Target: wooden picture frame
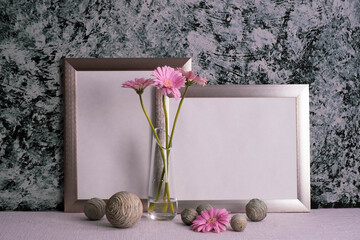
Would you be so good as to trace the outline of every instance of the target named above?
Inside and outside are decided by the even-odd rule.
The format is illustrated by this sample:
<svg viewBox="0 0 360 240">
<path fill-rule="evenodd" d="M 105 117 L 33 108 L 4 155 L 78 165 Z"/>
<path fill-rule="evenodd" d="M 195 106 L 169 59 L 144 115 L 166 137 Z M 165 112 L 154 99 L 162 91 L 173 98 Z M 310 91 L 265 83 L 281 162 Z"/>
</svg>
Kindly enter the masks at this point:
<svg viewBox="0 0 360 240">
<path fill-rule="evenodd" d="M 77 101 L 78 81 L 77 77 L 80 72 L 85 71 L 100 72 L 133 71 L 153 71 L 156 67 L 166 65 L 176 68 L 181 67 L 187 70 L 191 69 L 191 58 L 102 58 L 65 58 L 62 63 L 63 64 L 64 76 L 64 135 L 65 142 L 64 147 L 65 154 L 64 165 L 64 212 L 82 212 L 84 204 L 87 200 L 78 197 L 78 143 L 78 110 Z M 138 101 L 134 91 L 134 102 Z M 94 192 L 94 198 L 98 194 Z M 131 89 L 127 91 L 133 91 Z M 143 202 L 146 200 L 143 198 Z"/>
</svg>

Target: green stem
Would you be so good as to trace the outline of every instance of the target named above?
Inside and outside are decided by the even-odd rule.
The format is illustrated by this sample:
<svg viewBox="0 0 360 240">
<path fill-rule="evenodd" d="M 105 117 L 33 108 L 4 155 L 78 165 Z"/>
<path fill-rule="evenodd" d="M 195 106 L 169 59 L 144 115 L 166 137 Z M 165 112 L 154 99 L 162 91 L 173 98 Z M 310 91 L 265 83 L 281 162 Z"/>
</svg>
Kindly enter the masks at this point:
<svg viewBox="0 0 360 240">
<path fill-rule="evenodd" d="M 159 138 L 151 121 L 148 115 L 144 106 L 141 94 L 139 94 L 140 103 L 143 111 L 145 115 L 152 130 L 158 144 L 159 149 L 162 157 L 164 166 L 165 166 L 166 162 L 165 161 L 165 156 L 163 150 L 161 146 L 161 143 Z M 162 178 L 161 178 L 159 186 L 157 195 L 156 200 L 157 201 L 159 197 L 161 189 L 161 185 L 163 180 L 164 174 L 162 174 Z M 154 203 L 150 203 L 148 210 L 151 212 L 151 210 L 152 212 L 155 205 Z"/>
<path fill-rule="evenodd" d="M 171 201 L 170 195 L 169 192 L 169 184 L 167 181 L 165 184 L 165 189 L 168 194 L 167 195 L 168 201 L 170 205 L 170 209 L 172 214 L 176 213 L 175 212 L 173 205 Z"/>
<path fill-rule="evenodd" d="M 165 102 L 165 96 L 163 96 L 162 99 L 163 108 L 165 119 L 166 142 L 166 156 L 167 156 L 166 160 L 167 164 L 163 166 L 165 167 L 166 165 L 166 182 L 168 182 L 168 174 L 169 166 L 168 168 L 169 162 L 169 152 L 170 154 L 169 145 L 169 126 L 168 115 Z"/>
<path fill-rule="evenodd" d="M 166 177 L 165 186 L 163 198 L 164 202 L 167 201 L 166 200 L 166 195 L 167 197 L 169 205 L 170 203 L 171 213 L 174 214 L 174 208 L 171 201 L 170 200 L 169 181 L 169 157 L 170 151 L 169 146 L 170 148 L 169 139 L 169 125 L 167 109 L 166 108 L 165 97 L 163 94 L 162 101 L 164 114 L 165 118 L 165 122 L 166 146 L 166 165 L 164 164 L 165 171 Z M 168 204 L 166 203 L 164 203 L 163 206 L 163 212 L 166 212 Z"/>
<path fill-rule="evenodd" d="M 156 202 L 159 200 L 160 196 L 161 189 L 162 183 L 164 176 L 165 172 L 165 168 L 164 167 L 161 175 L 161 179 L 159 184 L 157 193 L 155 201 Z"/>
<path fill-rule="evenodd" d="M 189 87 L 188 84 L 185 89 L 184 93 L 180 101 L 175 117 L 170 137 L 170 138 L 169 142 L 167 137 L 166 140 L 166 145 L 167 149 L 166 153 L 167 157 L 166 159 L 167 163 L 166 168 L 166 176 L 165 189 L 163 197 L 165 199 L 166 195 L 168 201 L 170 205 L 171 212 L 173 215 L 175 211 L 173 205 L 171 201 L 170 194 L 168 179 L 168 175 L 169 157 L 170 151 L 169 149 L 172 144 L 172 140 L 174 135 L 174 132 L 177 121 L 180 111 L 183 102 Z M 166 109 L 165 101 L 165 97 L 163 96 L 163 106 L 165 118 L 166 135 L 168 132 L 168 117 Z M 164 203 L 163 208 L 163 212 L 167 212 L 167 204 Z M 160 193 L 158 190 L 158 194 Z"/>
<path fill-rule="evenodd" d="M 167 194 L 166 187 L 166 182 L 164 187 L 163 202 L 164 202 L 163 205 L 162 210 L 163 212 L 167 212 L 168 204 L 167 202 L 166 204 L 167 197 L 166 199 Z"/>
<path fill-rule="evenodd" d="M 178 107 L 175 117 L 174 122 L 171 133 L 170 138 L 169 145 L 173 144 L 172 143 L 173 138 L 174 134 L 175 128 L 177 121 L 180 111 L 181 108 L 189 87 L 187 84 L 183 95 L 178 106 Z"/>
<path fill-rule="evenodd" d="M 161 146 L 160 140 L 151 121 L 148 115 L 144 106 L 141 94 L 139 94 L 139 97 L 142 109 L 145 115 L 152 130 L 159 146 Z"/>
<path fill-rule="evenodd" d="M 168 116 L 167 112 L 165 100 L 165 96 L 163 94 L 162 101 L 163 107 L 165 119 L 165 126 L 166 134 L 165 132 L 166 136 L 166 146 L 164 146 L 168 149 L 169 148 L 168 144 L 169 138 L 168 140 L 169 134 Z"/>
</svg>

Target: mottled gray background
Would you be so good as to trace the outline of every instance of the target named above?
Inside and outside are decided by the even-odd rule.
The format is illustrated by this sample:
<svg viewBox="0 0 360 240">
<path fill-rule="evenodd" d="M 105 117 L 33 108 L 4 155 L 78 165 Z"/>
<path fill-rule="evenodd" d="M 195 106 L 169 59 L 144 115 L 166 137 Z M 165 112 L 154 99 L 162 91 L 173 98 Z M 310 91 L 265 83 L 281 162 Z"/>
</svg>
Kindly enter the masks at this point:
<svg viewBox="0 0 360 240">
<path fill-rule="evenodd" d="M 61 58 L 70 57 L 192 57 L 194 71 L 209 79 L 211 84 L 310 84 L 311 158 L 311 181 L 312 207 L 360 207 L 360 184 L 359 180 L 360 164 L 359 136 L 360 114 L 360 4 L 358 0 L 261 1 L 251 0 L 210 0 L 196 1 L 172 0 L 117 1 L 83 0 L 66 1 L 50 0 L 37 1 L 23 0 L 0 0 L 0 107 L 0 210 L 36 210 L 63 209 L 63 89 L 60 66 Z"/>
</svg>

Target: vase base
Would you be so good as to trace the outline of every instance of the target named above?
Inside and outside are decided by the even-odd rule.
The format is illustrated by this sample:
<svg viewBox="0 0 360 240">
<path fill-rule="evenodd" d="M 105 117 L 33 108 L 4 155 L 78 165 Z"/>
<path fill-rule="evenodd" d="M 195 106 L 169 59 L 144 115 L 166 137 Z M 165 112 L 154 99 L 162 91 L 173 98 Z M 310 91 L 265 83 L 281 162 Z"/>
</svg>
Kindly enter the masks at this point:
<svg viewBox="0 0 360 240">
<path fill-rule="evenodd" d="M 169 221 L 174 219 L 176 215 L 177 214 L 165 213 L 160 213 L 148 212 L 149 218 L 153 220 L 165 221 Z"/>
<path fill-rule="evenodd" d="M 152 211 L 148 210 L 148 215 L 150 219 L 154 220 L 158 220 L 163 221 L 170 220 L 174 219 L 177 213 L 177 209 L 178 205 L 177 200 L 171 199 L 171 204 L 168 203 L 169 202 L 164 202 L 160 201 L 156 202 L 153 200 L 149 199 L 149 207 L 151 204 L 152 208 Z M 170 210 L 173 209 L 173 212 Z M 171 209 L 170 204 L 172 207 Z"/>
</svg>

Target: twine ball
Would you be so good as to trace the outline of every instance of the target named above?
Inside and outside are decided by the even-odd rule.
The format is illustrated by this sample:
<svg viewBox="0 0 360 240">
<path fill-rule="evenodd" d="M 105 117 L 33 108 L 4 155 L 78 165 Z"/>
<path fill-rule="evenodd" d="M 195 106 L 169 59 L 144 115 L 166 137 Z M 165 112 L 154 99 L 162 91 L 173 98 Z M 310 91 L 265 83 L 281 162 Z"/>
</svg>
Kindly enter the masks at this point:
<svg viewBox="0 0 360 240">
<path fill-rule="evenodd" d="M 84 206 L 84 212 L 88 219 L 91 220 L 98 220 L 102 218 L 105 214 L 105 210 L 106 204 L 104 200 L 97 198 L 92 198 L 86 202 Z"/>
<path fill-rule="evenodd" d="M 245 217 L 239 214 L 235 214 L 231 219 L 230 224 L 233 230 L 239 232 L 243 231 L 246 227 L 247 225 L 247 221 Z"/>
<path fill-rule="evenodd" d="M 199 204 L 201 205 L 197 206 L 196 210 L 199 215 L 200 215 L 203 210 L 210 210 L 208 209 L 213 208 L 209 203 L 205 203 L 203 204 Z"/>
<path fill-rule="evenodd" d="M 252 221 L 260 221 L 264 219 L 266 217 L 267 213 L 267 206 L 262 200 L 256 199 L 251 199 L 246 206 L 246 214 L 248 218 Z"/>
<path fill-rule="evenodd" d="M 187 208 L 189 209 L 184 209 L 181 213 L 181 218 L 184 224 L 187 225 L 191 225 L 194 220 L 195 220 L 198 215 L 197 211 L 196 210 L 192 208 Z"/>
<path fill-rule="evenodd" d="M 143 208 L 142 203 L 138 196 L 129 192 L 124 191 L 114 194 L 108 201 L 106 207 L 106 216 L 109 222 L 114 226 L 120 228 L 127 228 L 131 227 L 137 223 L 141 217 L 143 212 Z"/>
</svg>

